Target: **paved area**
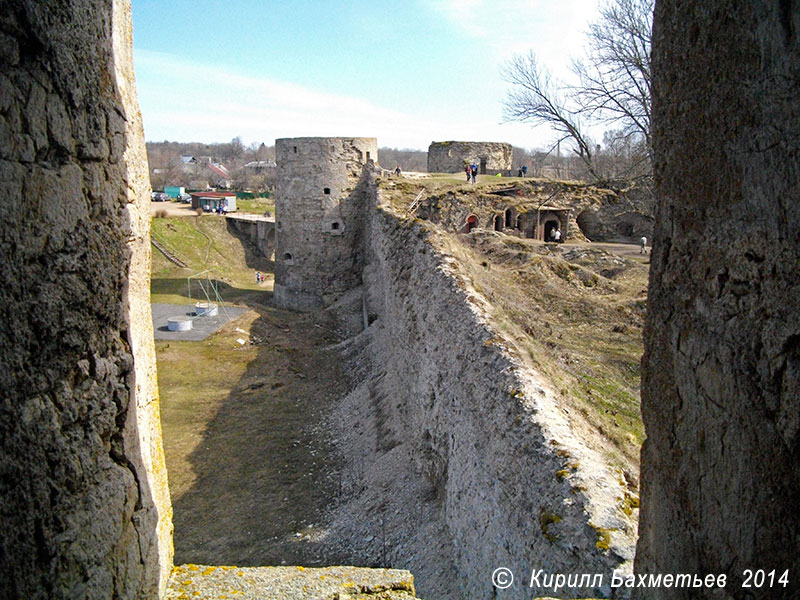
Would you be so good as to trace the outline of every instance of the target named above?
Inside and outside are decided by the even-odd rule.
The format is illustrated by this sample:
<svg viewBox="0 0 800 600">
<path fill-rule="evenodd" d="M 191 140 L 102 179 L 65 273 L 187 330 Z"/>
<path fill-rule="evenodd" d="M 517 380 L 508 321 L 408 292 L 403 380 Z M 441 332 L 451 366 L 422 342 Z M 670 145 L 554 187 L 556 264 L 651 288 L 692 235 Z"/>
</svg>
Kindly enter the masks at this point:
<svg viewBox="0 0 800 600">
<path fill-rule="evenodd" d="M 214 317 L 198 317 L 193 319 L 193 328 L 188 331 L 168 331 L 168 318 L 183 316 L 194 317 L 194 305 L 161 304 L 151 303 L 154 328 L 154 337 L 158 340 L 174 340 L 201 341 L 220 329 L 224 325 L 248 311 L 250 309 L 225 306 L 220 306 L 218 315 Z"/>
</svg>

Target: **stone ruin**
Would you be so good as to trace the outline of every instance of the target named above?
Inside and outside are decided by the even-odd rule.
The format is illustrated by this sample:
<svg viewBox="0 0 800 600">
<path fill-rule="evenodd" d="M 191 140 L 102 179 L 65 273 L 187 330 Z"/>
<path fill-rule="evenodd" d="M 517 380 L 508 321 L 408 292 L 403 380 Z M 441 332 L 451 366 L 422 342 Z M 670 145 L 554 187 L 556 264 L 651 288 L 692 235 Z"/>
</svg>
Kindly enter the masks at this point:
<svg viewBox="0 0 800 600">
<path fill-rule="evenodd" d="M 522 207 L 517 203 L 515 206 L 494 207 L 490 210 L 474 210 L 467 215 L 462 226 L 459 231 L 469 233 L 478 227 L 526 238 L 549 242 L 556 241 L 553 234 L 557 230 L 561 232 L 560 241 L 566 241 L 570 236 L 570 230 L 575 227 L 571 207 L 557 207 L 544 205 L 531 207 Z"/>
<path fill-rule="evenodd" d="M 0 77 L 0 184 L 3 190 L 0 212 L 3 325 L 0 329 L 0 359 L 3 369 L 0 420 L 0 598 L 163 598 L 172 564 L 172 514 L 162 445 L 150 299 L 149 182 L 142 126 L 134 84 L 130 4 L 124 0 L 45 0 L 4 3 L 0 43 L 3 68 Z"/>
<path fill-rule="evenodd" d="M 506 175 L 511 175 L 513 152 L 511 144 L 494 142 L 472 142 L 446 141 L 444 142 L 433 142 L 429 145 L 427 160 L 427 169 L 429 173 L 463 173 L 465 164 L 476 164 L 479 168 L 479 174 L 495 175 L 499 173 Z"/>
</svg>

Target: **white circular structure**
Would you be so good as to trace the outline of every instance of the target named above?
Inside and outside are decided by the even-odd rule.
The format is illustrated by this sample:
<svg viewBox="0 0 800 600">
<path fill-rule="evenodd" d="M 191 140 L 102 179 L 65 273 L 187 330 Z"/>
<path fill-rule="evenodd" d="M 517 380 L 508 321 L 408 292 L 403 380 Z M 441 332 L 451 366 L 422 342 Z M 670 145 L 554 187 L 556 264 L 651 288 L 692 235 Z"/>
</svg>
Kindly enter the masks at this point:
<svg viewBox="0 0 800 600">
<path fill-rule="evenodd" d="M 206 317 L 217 316 L 218 312 L 218 308 L 217 304 L 213 303 L 205 302 L 199 302 L 195 304 L 195 315 L 198 317 Z"/>
<path fill-rule="evenodd" d="M 168 331 L 187 331 L 192 330 L 193 326 L 192 318 L 185 316 L 180 316 L 178 317 L 172 317 L 168 319 Z"/>
</svg>

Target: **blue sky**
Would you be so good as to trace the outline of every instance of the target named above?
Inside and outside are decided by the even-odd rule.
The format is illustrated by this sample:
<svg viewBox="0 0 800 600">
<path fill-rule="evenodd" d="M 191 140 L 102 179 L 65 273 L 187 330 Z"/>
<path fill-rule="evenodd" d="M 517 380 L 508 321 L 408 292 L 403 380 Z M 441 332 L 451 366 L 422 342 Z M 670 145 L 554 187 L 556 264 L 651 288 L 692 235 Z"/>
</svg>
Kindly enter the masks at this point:
<svg viewBox="0 0 800 600">
<path fill-rule="evenodd" d="M 379 146 L 426 149 L 431 141 L 455 140 L 502 141 L 528 148 L 544 146 L 551 137 L 548 130 L 523 124 L 502 124 L 502 101 L 509 86 L 499 77 L 500 66 L 515 53 L 534 51 L 556 76 L 566 77 L 570 58 L 583 54 L 584 32 L 597 15 L 596 0 L 405 0 L 401 2 L 290 1 L 133 0 L 135 69 L 146 140 L 225 142 L 239 135 L 246 144 L 265 141 L 269 146 L 278 137 L 323 136 L 377 136 Z"/>
</svg>

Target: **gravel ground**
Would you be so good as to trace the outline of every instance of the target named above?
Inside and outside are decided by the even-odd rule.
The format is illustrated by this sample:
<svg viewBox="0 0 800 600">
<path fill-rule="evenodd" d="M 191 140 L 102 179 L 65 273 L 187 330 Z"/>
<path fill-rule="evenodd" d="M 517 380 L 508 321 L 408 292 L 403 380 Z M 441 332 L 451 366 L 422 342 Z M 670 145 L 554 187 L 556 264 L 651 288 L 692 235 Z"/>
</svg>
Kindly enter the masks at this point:
<svg viewBox="0 0 800 600">
<path fill-rule="evenodd" d="M 195 212 L 191 207 L 191 204 L 182 203 L 173 201 L 169 202 L 155 202 L 151 201 L 150 207 L 151 215 L 155 215 L 158 211 L 166 211 L 168 217 L 181 216 L 197 216 Z"/>
<path fill-rule="evenodd" d="M 287 599 L 296 600 L 340 600 L 363 598 L 390 600 L 411 600 L 415 598 L 413 576 L 408 571 L 388 569 L 371 569 L 345 566 L 324 568 L 276 567 L 243 568 L 224 566 L 219 567 L 190 564 L 175 567 L 171 576 L 167 593 L 167 600 L 178 600 L 200 598 L 204 600 L 236 599 L 249 600 Z"/>
</svg>

